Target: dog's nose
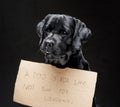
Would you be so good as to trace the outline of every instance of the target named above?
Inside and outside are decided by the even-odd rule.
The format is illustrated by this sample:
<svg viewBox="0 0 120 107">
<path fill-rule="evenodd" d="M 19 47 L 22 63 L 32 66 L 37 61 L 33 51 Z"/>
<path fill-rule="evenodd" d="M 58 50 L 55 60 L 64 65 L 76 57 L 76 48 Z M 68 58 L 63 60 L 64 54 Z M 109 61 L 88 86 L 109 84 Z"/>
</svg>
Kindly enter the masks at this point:
<svg viewBox="0 0 120 107">
<path fill-rule="evenodd" d="M 47 40 L 46 43 L 46 47 L 49 47 L 50 48 L 54 46 L 54 41 L 52 40 Z"/>
</svg>

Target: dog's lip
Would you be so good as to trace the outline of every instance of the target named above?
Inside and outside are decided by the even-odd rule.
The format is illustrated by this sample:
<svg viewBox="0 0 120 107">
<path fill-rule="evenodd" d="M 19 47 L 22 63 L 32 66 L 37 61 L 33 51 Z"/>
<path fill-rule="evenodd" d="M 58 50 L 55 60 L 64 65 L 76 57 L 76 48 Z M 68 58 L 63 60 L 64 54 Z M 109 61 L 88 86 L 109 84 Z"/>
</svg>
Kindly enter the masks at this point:
<svg viewBox="0 0 120 107">
<path fill-rule="evenodd" d="M 49 57 L 47 58 L 54 59 L 62 59 L 66 57 L 66 55 L 56 55 L 49 52 L 48 52 L 45 54 Z"/>
<path fill-rule="evenodd" d="M 42 49 L 39 50 L 45 54 L 51 54 L 51 52 L 46 51 Z"/>
<path fill-rule="evenodd" d="M 41 51 L 42 52 L 46 55 L 51 59 L 61 59 L 62 57 L 62 59 L 66 57 L 66 54 L 53 54 L 52 52 L 48 51 L 47 51 L 40 49 Z M 49 57 L 53 56 L 52 57 L 52 58 Z"/>
</svg>

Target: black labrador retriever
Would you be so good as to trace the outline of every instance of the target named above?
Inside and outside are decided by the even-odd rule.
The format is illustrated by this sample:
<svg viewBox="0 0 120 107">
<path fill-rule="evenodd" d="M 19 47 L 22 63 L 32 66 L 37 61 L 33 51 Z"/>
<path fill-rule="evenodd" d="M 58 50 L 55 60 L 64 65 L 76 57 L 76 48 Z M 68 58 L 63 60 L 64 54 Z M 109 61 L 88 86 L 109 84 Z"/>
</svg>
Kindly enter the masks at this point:
<svg viewBox="0 0 120 107">
<path fill-rule="evenodd" d="M 37 32 L 40 38 L 40 43 L 39 41 L 40 49 L 45 55 L 45 62 L 49 64 L 51 64 L 60 68 L 68 67 L 72 68 L 76 68 L 86 70 L 91 70 L 87 61 L 84 57 L 82 51 L 82 44 L 86 43 L 88 39 L 91 35 L 91 33 L 90 29 L 86 27 L 85 23 L 84 23 L 78 19 L 75 18 L 67 15 L 61 14 L 48 14 L 42 21 L 38 23 L 37 28 Z M 93 101 L 93 106 L 91 107 L 96 107 L 95 101 Z"/>
</svg>

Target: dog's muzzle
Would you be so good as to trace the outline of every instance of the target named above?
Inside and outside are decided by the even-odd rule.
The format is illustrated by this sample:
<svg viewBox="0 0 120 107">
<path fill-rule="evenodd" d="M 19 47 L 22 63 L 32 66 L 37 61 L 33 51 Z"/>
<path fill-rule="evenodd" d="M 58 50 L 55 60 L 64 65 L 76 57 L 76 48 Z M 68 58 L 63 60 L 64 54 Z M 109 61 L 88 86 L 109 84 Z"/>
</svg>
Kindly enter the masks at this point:
<svg viewBox="0 0 120 107">
<path fill-rule="evenodd" d="M 48 39 L 45 41 L 45 48 L 53 48 L 55 44 L 55 41 Z"/>
<path fill-rule="evenodd" d="M 55 41 L 54 41 L 51 39 L 46 39 L 48 40 L 44 40 L 40 47 L 40 50 L 44 53 L 52 53 L 53 49 L 55 45 Z"/>
<path fill-rule="evenodd" d="M 47 39 L 45 40 L 44 40 L 40 47 L 40 49 L 43 53 L 47 55 L 58 56 L 64 55 L 63 52 L 63 50 L 59 47 L 59 43 L 58 45 L 57 42 L 53 39 Z"/>
</svg>

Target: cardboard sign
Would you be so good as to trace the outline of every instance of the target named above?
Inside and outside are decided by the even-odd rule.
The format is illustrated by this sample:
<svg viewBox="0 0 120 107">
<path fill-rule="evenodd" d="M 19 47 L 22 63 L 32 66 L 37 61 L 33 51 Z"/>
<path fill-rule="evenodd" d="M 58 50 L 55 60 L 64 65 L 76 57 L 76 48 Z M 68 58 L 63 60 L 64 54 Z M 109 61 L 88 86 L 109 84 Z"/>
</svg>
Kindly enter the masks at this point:
<svg viewBox="0 0 120 107">
<path fill-rule="evenodd" d="M 31 106 L 36 107 L 92 107 L 92 103 L 95 89 L 97 74 L 96 72 L 92 72 L 83 70 L 67 68 L 63 69 L 58 68 L 51 65 L 40 63 L 33 62 L 22 60 L 20 65 L 19 70 L 16 81 L 15 85 L 14 94 L 14 101 L 22 104 Z"/>
</svg>

